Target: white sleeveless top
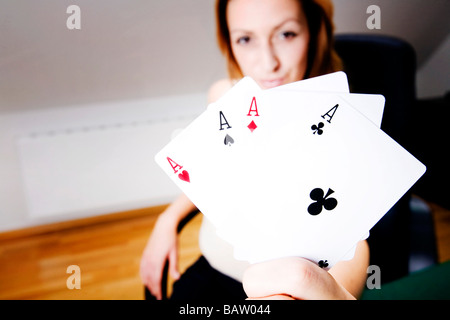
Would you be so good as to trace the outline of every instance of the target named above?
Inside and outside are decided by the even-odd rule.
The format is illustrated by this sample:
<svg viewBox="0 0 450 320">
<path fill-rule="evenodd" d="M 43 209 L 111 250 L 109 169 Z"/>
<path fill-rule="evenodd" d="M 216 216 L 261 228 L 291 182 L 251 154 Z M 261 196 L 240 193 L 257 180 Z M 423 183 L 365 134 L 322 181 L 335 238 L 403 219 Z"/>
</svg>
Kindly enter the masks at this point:
<svg viewBox="0 0 450 320">
<path fill-rule="evenodd" d="M 242 277 L 245 270 L 250 264 L 248 262 L 236 260 L 233 256 L 233 250 L 232 246 L 217 235 L 214 226 L 204 215 L 199 235 L 199 243 L 200 249 L 204 257 L 205 257 L 212 267 L 224 274 L 242 283 Z"/>
</svg>

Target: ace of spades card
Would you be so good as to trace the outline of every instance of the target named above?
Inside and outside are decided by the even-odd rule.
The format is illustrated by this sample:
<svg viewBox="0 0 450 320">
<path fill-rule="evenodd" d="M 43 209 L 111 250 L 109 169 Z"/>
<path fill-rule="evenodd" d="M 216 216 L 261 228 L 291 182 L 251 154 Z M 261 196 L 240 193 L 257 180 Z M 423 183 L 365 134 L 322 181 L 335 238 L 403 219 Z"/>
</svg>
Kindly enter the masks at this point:
<svg viewBox="0 0 450 320">
<path fill-rule="evenodd" d="M 272 112 L 271 123 L 273 132 L 266 148 L 257 156 L 265 161 L 255 162 L 251 172 L 243 173 L 244 181 L 251 181 L 263 174 L 265 183 L 260 180 L 257 185 L 243 183 L 242 187 L 247 191 L 235 201 L 241 204 L 239 213 L 244 221 L 242 231 L 247 230 L 249 236 L 234 243 L 236 250 L 236 257 L 253 263 L 285 256 L 300 256 L 330 268 L 342 258 L 403 195 L 420 177 L 426 167 L 339 96 L 313 93 L 265 91 L 261 95 L 260 100 L 278 108 Z"/>
</svg>

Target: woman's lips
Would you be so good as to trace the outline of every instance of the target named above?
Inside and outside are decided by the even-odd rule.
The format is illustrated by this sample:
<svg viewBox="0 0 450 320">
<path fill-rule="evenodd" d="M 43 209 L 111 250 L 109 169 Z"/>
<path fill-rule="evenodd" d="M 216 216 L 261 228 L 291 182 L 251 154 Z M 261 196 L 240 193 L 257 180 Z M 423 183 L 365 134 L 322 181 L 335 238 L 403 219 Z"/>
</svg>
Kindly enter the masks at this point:
<svg viewBox="0 0 450 320">
<path fill-rule="evenodd" d="M 260 82 L 261 86 L 265 89 L 267 89 L 279 86 L 283 84 L 283 79 L 281 78 L 277 78 L 279 79 L 265 80 L 261 80 Z"/>
</svg>

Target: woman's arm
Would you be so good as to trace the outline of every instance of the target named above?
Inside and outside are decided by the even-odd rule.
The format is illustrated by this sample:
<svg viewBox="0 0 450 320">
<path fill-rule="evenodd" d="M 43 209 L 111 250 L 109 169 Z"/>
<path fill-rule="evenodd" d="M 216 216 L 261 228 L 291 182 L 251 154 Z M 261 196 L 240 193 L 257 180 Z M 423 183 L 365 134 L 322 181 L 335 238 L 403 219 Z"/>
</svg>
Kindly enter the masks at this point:
<svg viewBox="0 0 450 320">
<path fill-rule="evenodd" d="M 159 216 L 145 248 L 141 259 L 140 268 L 141 279 L 153 295 L 158 299 L 162 299 L 161 286 L 162 274 L 166 260 L 169 260 L 169 272 L 174 279 L 179 279 L 178 264 L 178 255 L 177 228 L 181 220 L 187 216 L 191 212 L 195 209 L 194 205 L 183 193 Z"/>
<path fill-rule="evenodd" d="M 177 241 L 178 237 L 177 230 L 179 223 L 191 212 L 195 209 L 194 205 L 183 193 L 172 203 L 168 206 L 164 212 L 160 214 L 145 248 L 141 259 L 140 270 L 141 278 L 143 282 L 157 299 L 161 299 L 161 284 L 162 274 L 166 260 L 169 260 L 169 272 L 174 279 L 178 279 L 180 275 L 178 271 L 178 245 Z M 208 93 L 208 103 L 215 101 L 223 95 L 227 90 L 231 88 L 231 81 L 227 79 L 223 79 L 218 81 L 212 85 Z"/>
</svg>

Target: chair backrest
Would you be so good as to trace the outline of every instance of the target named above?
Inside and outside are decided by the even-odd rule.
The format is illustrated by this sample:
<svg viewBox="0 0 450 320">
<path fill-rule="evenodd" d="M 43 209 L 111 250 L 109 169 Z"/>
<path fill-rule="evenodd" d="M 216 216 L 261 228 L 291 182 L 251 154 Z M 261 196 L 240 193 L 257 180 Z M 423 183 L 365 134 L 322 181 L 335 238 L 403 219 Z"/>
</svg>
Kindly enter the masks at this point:
<svg viewBox="0 0 450 320">
<path fill-rule="evenodd" d="M 355 93 L 368 93 L 383 94 L 386 99 L 385 111 L 382 126 L 384 131 L 401 144 L 407 140 L 405 127 L 416 99 L 415 77 L 416 73 L 416 56 L 413 47 L 405 41 L 392 37 L 376 35 L 346 34 L 335 36 L 335 47 L 343 62 L 349 80 L 351 91 Z"/>
<path fill-rule="evenodd" d="M 409 44 L 402 40 L 391 37 L 376 35 L 347 34 L 335 36 L 335 47 L 344 64 L 344 70 L 348 76 L 351 93 L 372 93 L 384 95 L 386 100 L 381 129 L 406 148 L 409 142 L 407 138 L 408 119 L 416 98 L 415 85 L 416 63 L 415 51 Z M 410 215 L 409 202 L 410 194 L 406 194 L 372 229 L 368 241 L 371 253 L 371 264 L 380 266 L 381 273 L 381 279 L 383 283 L 397 279 L 408 274 L 409 246 Z"/>
</svg>

